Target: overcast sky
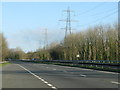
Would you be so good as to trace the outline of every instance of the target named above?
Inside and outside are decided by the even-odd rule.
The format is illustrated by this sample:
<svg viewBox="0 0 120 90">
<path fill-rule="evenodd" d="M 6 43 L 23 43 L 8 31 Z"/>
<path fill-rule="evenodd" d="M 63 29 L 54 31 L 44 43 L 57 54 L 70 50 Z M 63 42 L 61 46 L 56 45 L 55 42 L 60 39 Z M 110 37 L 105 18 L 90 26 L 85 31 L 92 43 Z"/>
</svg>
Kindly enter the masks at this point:
<svg viewBox="0 0 120 90">
<path fill-rule="evenodd" d="M 71 17 L 73 20 L 77 20 L 79 22 L 76 22 L 72 23 L 72 27 L 75 28 L 74 33 L 77 32 L 79 32 L 86 29 L 87 27 L 94 26 L 98 24 L 104 24 L 117 22 L 117 18 L 118 12 L 117 13 L 118 7 L 118 3 L 116 2 L 71 2 L 2 2 L 2 31 L 4 34 L 8 42 L 10 48 L 21 47 L 25 52 L 30 51 L 34 51 L 38 48 L 43 46 L 44 45 L 45 29 L 47 29 L 48 33 L 48 42 L 50 43 L 54 41 L 59 41 L 63 40 L 64 36 L 65 30 L 59 29 L 65 27 L 65 23 L 58 20 L 62 19 L 66 19 L 66 13 L 62 11 L 65 10 L 68 8 L 68 5 L 72 11 L 73 10 L 75 12 L 71 13 Z M 1 4 L 0 2 L 0 6 L 1 8 Z M 0 23 L 1 25 L 1 21 Z"/>
</svg>

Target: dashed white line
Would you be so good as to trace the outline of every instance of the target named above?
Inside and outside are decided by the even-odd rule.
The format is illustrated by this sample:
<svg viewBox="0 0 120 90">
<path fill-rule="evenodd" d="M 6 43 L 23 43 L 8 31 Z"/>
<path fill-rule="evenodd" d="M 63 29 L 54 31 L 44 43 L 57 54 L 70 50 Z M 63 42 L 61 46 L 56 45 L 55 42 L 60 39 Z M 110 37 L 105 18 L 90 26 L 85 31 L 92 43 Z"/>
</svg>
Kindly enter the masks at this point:
<svg viewBox="0 0 120 90">
<path fill-rule="evenodd" d="M 44 81 L 44 83 L 48 84 L 48 82 Z"/>
<path fill-rule="evenodd" d="M 57 88 L 52 86 L 51 88 L 55 89 Z"/>
<path fill-rule="evenodd" d="M 51 88 L 56 89 L 57 89 L 57 88 L 43 79 L 30 71 L 24 67 L 18 64 L 17 65 L 19 66 L 34 76 L 40 80 L 44 83 L 51 87 Z"/>
<path fill-rule="evenodd" d="M 57 69 L 52 69 L 55 70 Z"/>
<path fill-rule="evenodd" d="M 52 87 L 52 85 L 50 84 L 47 85 Z"/>
<path fill-rule="evenodd" d="M 111 81 L 111 83 L 116 84 L 120 84 L 119 82 Z"/>
<path fill-rule="evenodd" d="M 44 82 L 44 80 L 42 79 L 40 80 Z"/>
<path fill-rule="evenodd" d="M 80 76 L 85 77 L 86 77 L 86 75 L 80 74 Z"/>
<path fill-rule="evenodd" d="M 68 71 L 64 71 L 62 72 L 66 72 Z"/>
</svg>

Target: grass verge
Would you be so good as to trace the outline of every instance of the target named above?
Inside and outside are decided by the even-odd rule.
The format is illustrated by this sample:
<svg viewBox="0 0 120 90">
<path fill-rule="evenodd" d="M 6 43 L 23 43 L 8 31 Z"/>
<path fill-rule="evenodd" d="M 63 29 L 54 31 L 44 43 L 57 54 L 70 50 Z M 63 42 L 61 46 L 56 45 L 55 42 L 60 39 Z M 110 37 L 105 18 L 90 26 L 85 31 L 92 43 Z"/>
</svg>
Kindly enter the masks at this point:
<svg viewBox="0 0 120 90">
<path fill-rule="evenodd" d="M 0 66 L 4 66 L 11 63 L 7 62 L 5 63 L 0 64 Z"/>
</svg>

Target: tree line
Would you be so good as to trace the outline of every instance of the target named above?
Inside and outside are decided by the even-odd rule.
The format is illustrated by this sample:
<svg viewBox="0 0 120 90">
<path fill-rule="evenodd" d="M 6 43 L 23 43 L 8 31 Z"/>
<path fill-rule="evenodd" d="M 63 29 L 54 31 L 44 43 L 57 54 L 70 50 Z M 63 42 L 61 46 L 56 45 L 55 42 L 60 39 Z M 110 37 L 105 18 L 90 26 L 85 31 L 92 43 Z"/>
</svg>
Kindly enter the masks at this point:
<svg viewBox="0 0 120 90">
<path fill-rule="evenodd" d="M 8 45 L 6 40 L 3 34 L 0 33 L 0 41 L 2 41 L 0 44 L 1 47 L 0 54 L 2 58 L 2 60 L 9 59 L 9 58 L 14 59 L 32 59 L 34 58 L 38 60 L 118 60 L 119 58 L 119 44 L 120 46 L 118 35 L 118 25 L 116 24 L 112 25 L 101 25 L 89 28 L 87 30 L 83 30 L 79 32 L 70 34 L 59 43 L 55 42 L 52 43 L 45 48 L 38 49 L 34 52 L 28 52 L 26 53 L 19 48 L 11 49 L 8 48 Z"/>
<path fill-rule="evenodd" d="M 21 59 L 26 58 L 26 53 L 21 50 L 23 49 L 18 48 L 10 49 L 8 46 L 7 40 L 6 39 L 2 33 L 0 33 L 0 62 L 4 61 L 8 59 Z"/>
<path fill-rule="evenodd" d="M 119 58 L 119 48 L 118 29 L 118 25 L 116 24 L 112 25 L 102 25 L 96 26 L 80 32 L 71 34 L 66 37 L 61 43 L 53 43 L 46 48 L 48 49 L 40 49 L 35 51 L 37 52 L 31 52 L 27 53 L 29 59 L 34 58 L 35 58 L 39 60 L 46 60 L 44 59 L 51 60 L 118 60 Z"/>
</svg>

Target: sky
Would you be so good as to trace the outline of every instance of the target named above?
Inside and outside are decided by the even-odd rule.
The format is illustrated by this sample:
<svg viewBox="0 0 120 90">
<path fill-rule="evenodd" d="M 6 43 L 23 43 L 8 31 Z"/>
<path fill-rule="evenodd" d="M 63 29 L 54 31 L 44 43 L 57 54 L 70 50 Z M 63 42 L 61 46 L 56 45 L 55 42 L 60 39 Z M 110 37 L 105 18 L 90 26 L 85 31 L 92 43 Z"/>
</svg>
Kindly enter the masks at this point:
<svg viewBox="0 0 120 90">
<path fill-rule="evenodd" d="M 58 42 L 63 40 L 65 35 L 65 31 L 66 30 L 60 29 L 65 27 L 65 22 L 58 21 L 61 20 L 66 19 L 66 12 L 63 11 L 70 7 L 70 9 L 74 12 L 71 12 L 71 18 L 72 20 L 76 20 L 78 22 L 73 22 L 72 25 L 71 25 L 74 30 L 72 31 L 73 33 L 82 31 L 88 28 L 88 27 L 92 27 L 96 25 L 103 24 L 111 24 L 117 22 L 118 12 L 118 3 L 116 2 L 2 2 L 1 4 L 0 2 L 0 7 L 2 7 L 0 10 L 2 10 L 2 14 L 0 14 L 0 18 L 2 15 L 2 22 L 0 22 L 0 26 L 2 26 L 2 31 L 4 35 L 5 36 L 9 46 L 9 48 L 13 48 L 20 47 L 24 51 L 26 52 L 31 51 L 35 51 L 35 50 L 44 46 L 45 34 L 45 30 L 47 30 L 48 45 L 49 44 L 52 42 Z"/>
</svg>

